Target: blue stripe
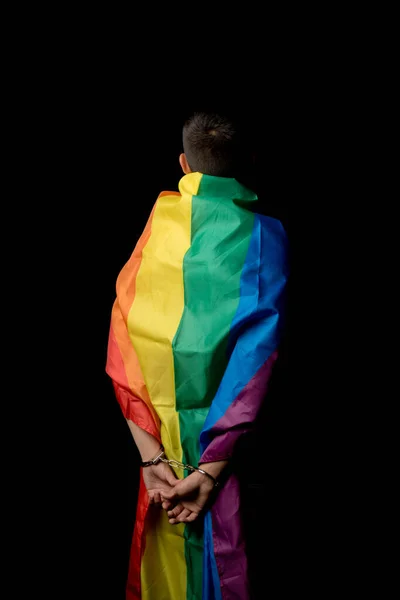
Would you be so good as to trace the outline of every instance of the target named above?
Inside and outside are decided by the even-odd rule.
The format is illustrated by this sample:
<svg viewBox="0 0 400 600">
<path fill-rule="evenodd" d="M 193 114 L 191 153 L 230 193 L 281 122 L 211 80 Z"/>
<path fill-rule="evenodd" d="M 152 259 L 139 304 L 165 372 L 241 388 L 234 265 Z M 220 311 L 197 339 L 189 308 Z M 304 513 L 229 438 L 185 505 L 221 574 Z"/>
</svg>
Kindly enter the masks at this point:
<svg viewBox="0 0 400 600">
<path fill-rule="evenodd" d="M 282 311 L 282 290 L 286 281 L 286 235 L 280 222 L 271 218 L 255 214 L 253 230 L 240 282 L 240 301 L 234 318 L 232 322 L 228 347 L 229 362 L 223 378 L 211 406 L 200 437 L 201 452 L 204 452 L 210 441 L 210 431 L 215 424 L 225 413 L 231 404 L 278 346 L 280 330 L 279 318 Z"/>
<path fill-rule="evenodd" d="M 215 558 L 212 535 L 212 524 L 211 511 L 207 511 L 204 520 L 204 543 L 203 566 L 203 591 L 202 596 L 203 600 L 222 600 L 220 585 L 220 581 Z"/>
</svg>

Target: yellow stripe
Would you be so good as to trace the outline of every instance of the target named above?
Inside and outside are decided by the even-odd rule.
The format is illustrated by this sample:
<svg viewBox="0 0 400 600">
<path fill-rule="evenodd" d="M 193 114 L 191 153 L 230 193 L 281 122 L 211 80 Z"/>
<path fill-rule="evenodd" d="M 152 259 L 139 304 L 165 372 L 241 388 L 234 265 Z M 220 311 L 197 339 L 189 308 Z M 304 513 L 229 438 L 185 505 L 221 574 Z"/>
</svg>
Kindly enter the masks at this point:
<svg viewBox="0 0 400 600">
<path fill-rule="evenodd" d="M 174 525 L 169 524 L 167 514 L 162 508 L 150 507 L 146 518 L 145 539 L 145 549 L 141 564 L 141 599 L 146 600 L 186 600 L 187 570 L 184 545 L 184 524 Z"/>
<path fill-rule="evenodd" d="M 184 307 L 183 259 L 190 245 L 192 193 L 199 188 L 201 174 L 197 173 L 188 176 L 191 180 L 191 193 L 184 192 L 182 196 L 170 195 L 159 198 L 152 221 L 152 233 L 143 251 L 141 264 L 136 280 L 136 295 L 128 317 L 129 336 L 136 351 L 151 401 L 161 420 L 161 438 L 168 457 L 182 461 L 182 450 L 180 441 L 179 416 L 175 409 L 176 403 L 172 342 L 180 322 Z M 179 600 L 186 597 L 186 567 L 184 549 L 184 525 L 171 526 L 164 512 L 160 509 L 156 515 L 151 507 L 151 524 L 146 523 L 146 539 L 141 571 L 142 587 L 142 599 L 147 600 L 155 598 L 160 600 L 173 598 Z M 181 478 L 184 473 L 177 473 Z"/>
</svg>

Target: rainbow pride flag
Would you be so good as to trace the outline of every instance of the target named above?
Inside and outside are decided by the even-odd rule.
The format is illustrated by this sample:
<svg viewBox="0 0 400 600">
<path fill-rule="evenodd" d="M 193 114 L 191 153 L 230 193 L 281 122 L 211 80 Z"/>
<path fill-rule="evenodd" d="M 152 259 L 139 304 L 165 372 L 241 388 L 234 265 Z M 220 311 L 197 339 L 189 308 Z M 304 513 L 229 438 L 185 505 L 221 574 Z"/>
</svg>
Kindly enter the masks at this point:
<svg viewBox="0 0 400 600">
<path fill-rule="evenodd" d="M 158 198 L 145 229 L 130 259 L 118 276 L 116 300 L 112 312 L 106 371 L 112 379 L 117 397 L 125 417 L 153 435 L 164 445 L 167 457 L 193 465 L 230 458 L 239 437 L 251 428 L 264 398 L 273 365 L 277 357 L 286 274 L 286 237 L 280 221 L 253 213 L 257 196 L 235 180 L 192 173 L 181 178 L 178 192 L 163 192 Z M 170 525 L 165 511 L 148 506 L 147 492 L 141 477 L 127 588 L 127 600 L 228 600 L 249 598 L 245 548 L 240 521 L 239 485 L 235 475 L 231 474 L 219 491 L 214 504 L 202 519 L 189 524 Z"/>
</svg>

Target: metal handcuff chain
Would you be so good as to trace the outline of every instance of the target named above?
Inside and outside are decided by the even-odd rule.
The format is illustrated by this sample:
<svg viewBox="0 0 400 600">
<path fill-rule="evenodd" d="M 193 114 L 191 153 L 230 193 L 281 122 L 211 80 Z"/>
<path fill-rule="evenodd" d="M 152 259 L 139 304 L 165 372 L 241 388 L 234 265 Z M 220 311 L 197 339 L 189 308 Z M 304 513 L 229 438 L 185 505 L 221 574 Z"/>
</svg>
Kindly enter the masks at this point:
<svg viewBox="0 0 400 600">
<path fill-rule="evenodd" d="M 208 478 L 213 481 L 214 487 L 218 487 L 218 481 L 211 475 L 199 467 L 195 467 L 191 465 L 182 463 L 176 460 L 166 458 L 165 452 L 163 447 L 161 447 L 159 452 L 155 458 L 149 461 L 142 462 L 140 466 L 145 467 L 156 465 L 160 462 L 163 462 L 174 468 L 178 468 L 189 471 L 190 473 L 197 472 L 201 473 Z"/>
</svg>

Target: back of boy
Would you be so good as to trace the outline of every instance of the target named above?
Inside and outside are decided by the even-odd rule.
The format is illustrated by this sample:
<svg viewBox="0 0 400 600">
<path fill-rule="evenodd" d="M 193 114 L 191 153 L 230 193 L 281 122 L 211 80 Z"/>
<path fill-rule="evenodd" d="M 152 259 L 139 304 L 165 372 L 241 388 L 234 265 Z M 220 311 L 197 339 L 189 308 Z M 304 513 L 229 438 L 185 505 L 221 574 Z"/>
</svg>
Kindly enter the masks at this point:
<svg viewBox="0 0 400 600">
<path fill-rule="evenodd" d="M 230 463 L 238 438 L 251 430 L 265 396 L 272 369 L 278 354 L 286 276 L 286 238 L 281 222 L 255 213 L 257 195 L 238 181 L 251 165 L 251 147 L 246 145 L 247 139 L 231 121 L 221 116 L 202 113 L 193 116 L 185 125 L 183 133 L 184 152 L 179 159 L 185 175 L 179 183 L 179 192 L 163 192 L 157 200 L 145 229 L 131 257 L 118 277 L 116 298 L 112 312 L 107 367 L 120 405 L 144 460 L 138 503 L 126 598 L 173 599 L 249 598 L 246 556 L 241 526 L 239 485 Z"/>
</svg>

